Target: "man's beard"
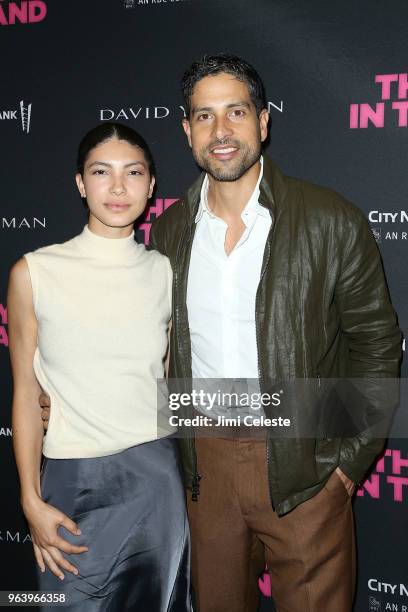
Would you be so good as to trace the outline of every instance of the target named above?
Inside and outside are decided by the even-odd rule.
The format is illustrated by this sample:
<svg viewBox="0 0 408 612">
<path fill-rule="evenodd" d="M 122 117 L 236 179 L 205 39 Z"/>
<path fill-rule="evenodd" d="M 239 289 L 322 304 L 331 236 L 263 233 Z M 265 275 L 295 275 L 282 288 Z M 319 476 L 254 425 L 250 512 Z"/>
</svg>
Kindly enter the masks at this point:
<svg viewBox="0 0 408 612">
<path fill-rule="evenodd" d="M 253 150 L 249 146 L 237 141 L 227 139 L 214 142 L 209 146 L 203 148 L 198 152 L 192 151 L 194 158 L 199 167 L 208 173 L 214 179 L 221 182 L 232 182 L 241 178 L 259 159 L 261 155 L 261 141 Z M 210 158 L 211 150 L 218 145 L 229 145 L 238 148 L 239 154 L 236 159 L 225 162 Z"/>
</svg>

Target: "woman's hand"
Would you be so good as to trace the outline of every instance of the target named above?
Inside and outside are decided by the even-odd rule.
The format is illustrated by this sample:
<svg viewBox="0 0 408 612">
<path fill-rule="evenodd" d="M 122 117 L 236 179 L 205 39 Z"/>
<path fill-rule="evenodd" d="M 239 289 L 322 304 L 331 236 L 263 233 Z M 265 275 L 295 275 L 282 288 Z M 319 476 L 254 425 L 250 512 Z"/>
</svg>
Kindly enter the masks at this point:
<svg viewBox="0 0 408 612">
<path fill-rule="evenodd" d="M 62 512 L 53 506 L 44 502 L 40 497 L 27 503 L 23 504 L 23 510 L 28 522 L 33 543 L 35 558 L 42 572 L 44 572 L 47 566 L 57 577 L 63 580 L 64 576 L 63 570 L 73 573 L 74 575 L 78 575 L 78 569 L 67 560 L 62 554 L 62 552 L 69 554 L 81 554 L 89 549 L 85 546 L 77 546 L 70 543 L 58 534 L 58 528 L 62 526 L 71 533 L 78 536 L 81 532 L 77 525 L 67 516 Z"/>
</svg>

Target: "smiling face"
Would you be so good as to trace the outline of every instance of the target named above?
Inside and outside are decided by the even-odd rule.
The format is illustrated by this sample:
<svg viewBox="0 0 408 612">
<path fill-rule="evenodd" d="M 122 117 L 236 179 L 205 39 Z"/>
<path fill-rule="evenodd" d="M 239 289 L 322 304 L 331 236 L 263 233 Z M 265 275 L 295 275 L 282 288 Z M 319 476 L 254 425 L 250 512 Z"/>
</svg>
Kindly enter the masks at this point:
<svg viewBox="0 0 408 612">
<path fill-rule="evenodd" d="M 140 148 L 125 141 L 114 137 L 99 144 L 90 151 L 85 162 L 83 174 L 76 174 L 76 180 L 81 197 L 86 197 L 89 210 L 89 227 L 98 233 L 105 234 L 109 232 L 109 228 L 123 228 L 130 234 L 134 222 L 142 213 L 153 190 L 155 179 L 150 174 L 147 162 L 144 153 Z"/>
<path fill-rule="evenodd" d="M 267 137 L 268 112 L 264 108 L 258 116 L 249 93 L 248 86 L 231 75 L 224 73 L 220 73 L 214 76 L 207 76 L 196 83 L 191 98 L 191 111 L 189 119 L 183 119 L 183 125 L 196 163 L 217 181 L 236 181 L 259 160 L 261 153 L 261 144 Z"/>
</svg>

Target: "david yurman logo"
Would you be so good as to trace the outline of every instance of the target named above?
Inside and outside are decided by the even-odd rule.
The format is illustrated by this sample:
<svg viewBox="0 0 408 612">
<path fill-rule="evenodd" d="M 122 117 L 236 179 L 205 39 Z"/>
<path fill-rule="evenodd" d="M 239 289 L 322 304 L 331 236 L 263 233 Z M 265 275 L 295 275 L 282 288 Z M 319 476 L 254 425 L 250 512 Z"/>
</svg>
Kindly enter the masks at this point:
<svg viewBox="0 0 408 612">
<path fill-rule="evenodd" d="M 181 105 L 176 107 L 160 106 L 133 106 L 118 108 L 107 108 L 99 109 L 99 117 L 100 121 L 111 121 L 139 119 L 166 119 L 175 113 L 180 114 L 185 117 L 185 108 Z M 279 103 L 268 101 L 268 112 L 277 111 L 283 114 L 284 110 L 284 103 L 282 99 Z"/>
<path fill-rule="evenodd" d="M 17 530 L 12 530 L 7 529 L 3 530 L 0 530 L 0 543 L 18 543 L 16 544 L 31 542 L 31 537 L 28 533 Z"/>
<path fill-rule="evenodd" d="M 36 228 L 46 229 L 46 217 L 39 218 L 35 217 L 2 217 L 0 223 L 1 229 L 9 230 L 24 229 L 38 229 Z"/>
</svg>

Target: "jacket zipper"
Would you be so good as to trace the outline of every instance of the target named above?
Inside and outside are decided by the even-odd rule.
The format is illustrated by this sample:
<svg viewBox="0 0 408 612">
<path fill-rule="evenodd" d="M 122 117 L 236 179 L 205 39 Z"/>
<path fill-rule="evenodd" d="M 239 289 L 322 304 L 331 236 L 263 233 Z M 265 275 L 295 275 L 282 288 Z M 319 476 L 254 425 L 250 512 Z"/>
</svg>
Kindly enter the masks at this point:
<svg viewBox="0 0 408 612">
<path fill-rule="evenodd" d="M 201 480 L 201 476 L 197 471 L 197 462 L 195 468 L 195 473 L 193 478 L 192 487 L 192 493 L 191 497 L 192 501 L 197 502 L 200 491 L 200 487 L 199 482 Z"/>
<path fill-rule="evenodd" d="M 175 275 L 174 274 L 175 295 L 178 295 L 178 265 L 181 246 L 182 243 L 187 230 L 187 228 L 185 228 L 181 237 L 178 247 L 176 256 Z M 180 330 L 179 329 L 179 309 L 177 305 L 175 311 L 176 319 L 176 329 Z M 177 343 L 178 350 L 182 353 L 182 349 L 181 336 L 182 335 L 178 334 Z M 182 364 L 183 374 L 185 375 L 184 361 L 182 359 Z"/>
<path fill-rule="evenodd" d="M 270 472 L 270 441 L 268 435 L 266 438 L 266 452 L 267 466 L 269 497 L 271 505 L 273 510 L 275 510 L 272 495 L 272 486 Z M 272 226 L 270 238 L 268 237 L 267 243 L 268 247 L 268 253 L 267 258 L 262 269 L 257 291 L 256 294 L 256 304 L 257 306 L 259 289 L 268 264 L 271 250 L 270 243 L 274 229 L 274 219 L 271 213 L 272 222 Z M 259 324 L 258 319 L 255 312 L 256 334 L 257 355 L 258 365 L 258 377 L 261 382 L 262 377 L 260 361 L 259 344 L 258 337 L 259 339 Z"/>
</svg>

